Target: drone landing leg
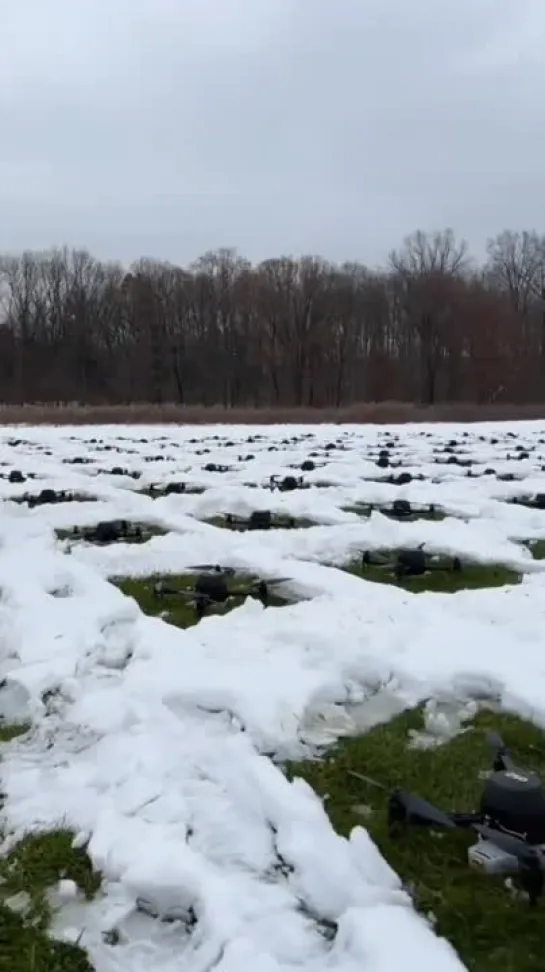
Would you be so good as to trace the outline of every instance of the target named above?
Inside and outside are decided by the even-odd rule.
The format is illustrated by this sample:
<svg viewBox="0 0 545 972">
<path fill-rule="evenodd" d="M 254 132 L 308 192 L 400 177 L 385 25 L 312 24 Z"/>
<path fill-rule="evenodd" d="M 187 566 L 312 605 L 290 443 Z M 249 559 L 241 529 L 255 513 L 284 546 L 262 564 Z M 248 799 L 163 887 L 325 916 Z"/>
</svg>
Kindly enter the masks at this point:
<svg viewBox="0 0 545 972">
<path fill-rule="evenodd" d="M 208 602 L 201 598 L 197 598 L 194 602 L 194 607 L 197 621 L 201 621 L 205 614 L 208 604 Z"/>
<path fill-rule="evenodd" d="M 520 870 L 519 875 L 519 883 L 522 890 L 528 895 L 529 903 L 530 907 L 536 907 L 539 899 L 543 893 L 544 883 L 544 874 L 540 869 L 534 868 L 525 868 Z"/>
</svg>

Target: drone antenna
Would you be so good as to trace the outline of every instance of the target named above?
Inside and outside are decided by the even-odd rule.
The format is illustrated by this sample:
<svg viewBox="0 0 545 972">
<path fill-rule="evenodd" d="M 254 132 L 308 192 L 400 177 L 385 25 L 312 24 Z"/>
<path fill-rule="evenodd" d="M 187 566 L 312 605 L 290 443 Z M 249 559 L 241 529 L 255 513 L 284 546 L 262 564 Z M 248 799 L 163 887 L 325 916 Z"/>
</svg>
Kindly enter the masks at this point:
<svg viewBox="0 0 545 972">
<path fill-rule="evenodd" d="M 353 770 L 348 770 L 348 775 L 352 776 L 360 781 L 373 786 L 385 792 L 390 792 L 390 788 L 372 778 Z"/>
</svg>

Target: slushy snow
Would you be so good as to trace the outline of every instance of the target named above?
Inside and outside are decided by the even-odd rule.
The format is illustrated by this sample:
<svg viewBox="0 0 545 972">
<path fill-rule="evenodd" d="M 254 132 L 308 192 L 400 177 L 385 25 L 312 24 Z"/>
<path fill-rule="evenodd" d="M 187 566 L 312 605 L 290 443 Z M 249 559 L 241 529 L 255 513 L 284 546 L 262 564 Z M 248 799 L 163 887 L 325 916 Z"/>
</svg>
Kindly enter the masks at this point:
<svg viewBox="0 0 545 972">
<path fill-rule="evenodd" d="M 544 568 L 520 541 L 545 538 L 545 513 L 505 503 L 516 494 L 544 491 L 545 422 L 468 427 L 444 426 L 390 428 L 403 469 L 429 478 L 398 487 L 366 478 L 388 474 L 375 466 L 385 430 L 373 427 L 159 428 L 114 427 L 17 429 L 22 444 L 11 445 L 14 429 L 0 429 L 0 463 L 38 476 L 19 485 L 0 478 L 0 681 L 0 714 L 8 723 L 29 720 L 31 733 L 2 747 L 1 781 L 11 841 L 34 828 L 72 827 L 105 877 L 103 892 L 92 903 L 83 902 L 69 880 L 52 892 L 59 907 L 54 934 L 82 943 L 98 972 L 394 972 L 408 965 L 426 972 L 456 972 L 464 968 L 454 951 L 413 908 L 410 898 L 362 825 L 346 839 L 334 833 L 321 800 L 302 779 L 289 783 L 276 763 L 426 699 L 462 700 L 483 694 L 545 727 Z M 294 603 L 268 610 L 252 599 L 222 618 L 211 616 L 186 632 L 142 613 L 134 600 L 123 595 L 108 578 L 174 572 L 204 562 L 228 565 L 267 577 L 286 576 L 285 592 Z M 520 586 L 447 595 L 410 593 L 350 576 L 336 567 L 364 549 L 392 548 L 424 541 L 427 549 L 487 563 L 501 562 L 524 573 Z M 167 531 L 142 545 L 61 543 L 53 531 L 115 518 L 144 521 Z M 218 512 L 246 515 L 256 508 L 312 519 L 315 527 L 238 534 L 203 522 Z M 390 502 L 396 498 L 443 506 L 446 520 L 400 523 L 375 512 L 367 519 L 342 509 L 359 502 Z M 265 488 L 271 474 L 291 474 L 314 451 L 323 455 L 306 478 L 312 489 L 282 494 Z M 9 498 L 50 487 L 87 494 L 88 501 L 29 508 Z M 515 472 L 517 480 L 509 482 L 436 461 L 448 439 L 456 439 L 474 461 L 472 471 Z M 177 479 L 205 487 L 205 493 L 153 499 L 137 491 L 148 484 Z M 178 920 L 167 924 L 136 910 L 137 901 Z M 140 480 L 105 474 L 116 464 L 142 474 Z M 203 470 L 208 461 L 231 467 L 224 475 Z M 339 438 L 345 447 L 322 454 L 322 446 Z M 517 460 L 516 443 L 530 450 L 528 459 Z M 76 466 L 68 461 L 82 455 L 94 462 Z M 116 928 L 120 940 L 113 946 L 107 933 Z"/>
</svg>

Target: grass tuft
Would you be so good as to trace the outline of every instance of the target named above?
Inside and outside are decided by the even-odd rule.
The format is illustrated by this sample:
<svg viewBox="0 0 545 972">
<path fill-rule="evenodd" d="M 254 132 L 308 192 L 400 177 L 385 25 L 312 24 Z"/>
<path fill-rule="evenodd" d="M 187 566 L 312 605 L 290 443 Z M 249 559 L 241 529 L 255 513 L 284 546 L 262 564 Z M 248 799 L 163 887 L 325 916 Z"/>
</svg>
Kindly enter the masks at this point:
<svg viewBox="0 0 545 972">
<path fill-rule="evenodd" d="M 94 871 L 86 849 L 73 846 L 74 833 L 68 829 L 60 828 L 52 831 L 29 833 L 14 845 L 10 851 L 0 862 L 0 870 L 2 899 L 22 894 L 30 896 L 29 917 L 38 928 L 45 930 L 51 917 L 46 895 L 46 891 L 54 886 L 62 879 L 72 880 L 88 900 L 93 898 L 101 886 L 101 876 Z"/>
<path fill-rule="evenodd" d="M 545 559 L 545 539 L 540 539 L 536 540 L 528 540 L 525 544 L 532 554 L 534 560 L 541 560 Z"/>
<path fill-rule="evenodd" d="M 14 739 L 27 733 L 30 728 L 30 724 L 26 723 L 22 723 L 20 724 L 0 724 L 0 743 L 7 743 Z"/>
<path fill-rule="evenodd" d="M 15 844 L 7 855 L 0 859 L 0 971 L 7 972 L 92 972 L 92 966 L 85 951 L 77 945 L 57 941 L 49 937 L 48 931 L 52 918 L 52 908 L 46 893 L 63 879 L 72 880 L 88 901 L 99 892 L 102 881 L 101 875 L 93 871 L 92 864 L 84 848 L 73 847 L 74 833 L 63 828 L 52 831 L 28 834 Z"/>
<path fill-rule="evenodd" d="M 75 833 L 62 827 L 51 831 L 29 833 L 13 845 L 9 851 L 0 858 L 0 972 L 93 972 L 86 952 L 77 945 L 56 941 L 50 938 L 48 932 L 52 917 L 52 907 L 47 893 L 63 879 L 72 880 L 88 901 L 100 891 L 102 876 L 94 870 L 85 848 L 73 846 Z M 7 743 L 28 731 L 28 725 L 5 725 L 0 728 L 0 743 Z"/>
<path fill-rule="evenodd" d="M 22 916 L 0 902 L 0 972 L 93 972 L 93 968 L 86 953 L 79 946 L 53 940 L 42 930 L 33 926 Z"/>
</svg>

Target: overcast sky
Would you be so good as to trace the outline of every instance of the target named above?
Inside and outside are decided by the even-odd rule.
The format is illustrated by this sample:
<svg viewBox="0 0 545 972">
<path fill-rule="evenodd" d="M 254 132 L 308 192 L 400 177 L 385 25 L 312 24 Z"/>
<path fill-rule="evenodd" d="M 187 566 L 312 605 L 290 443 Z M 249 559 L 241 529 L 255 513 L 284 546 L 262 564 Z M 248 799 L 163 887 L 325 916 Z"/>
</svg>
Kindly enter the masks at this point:
<svg viewBox="0 0 545 972">
<path fill-rule="evenodd" d="M 56 244 L 87 247 L 99 256 L 129 261 L 143 255 L 187 263 L 208 249 L 231 245 L 253 260 L 281 254 L 317 253 L 334 260 L 357 259 L 376 265 L 412 230 L 452 226 L 478 252 L 487 237 L 507 227 L 545 230 L 545 0 L 111 0 L 0 0 L 0 249 L 44 248 Z"/>
</svg>

